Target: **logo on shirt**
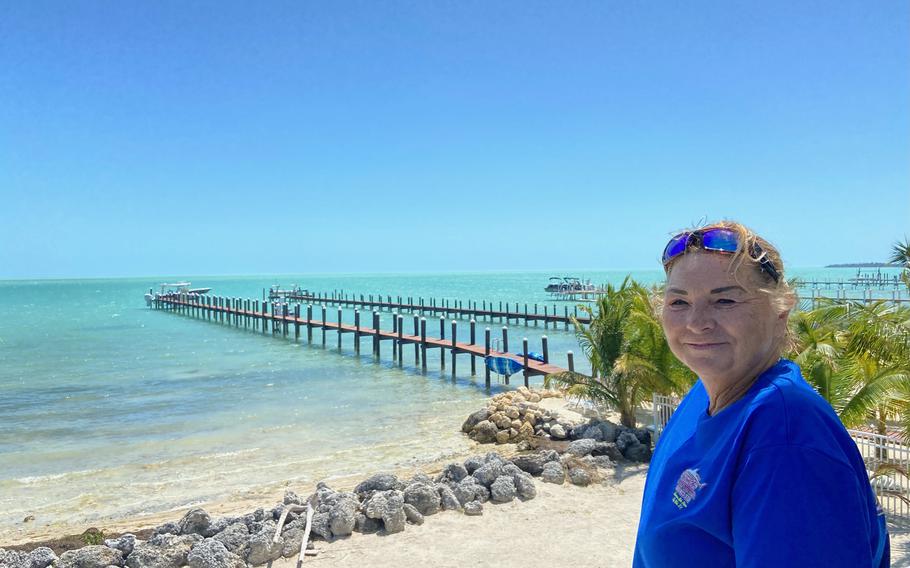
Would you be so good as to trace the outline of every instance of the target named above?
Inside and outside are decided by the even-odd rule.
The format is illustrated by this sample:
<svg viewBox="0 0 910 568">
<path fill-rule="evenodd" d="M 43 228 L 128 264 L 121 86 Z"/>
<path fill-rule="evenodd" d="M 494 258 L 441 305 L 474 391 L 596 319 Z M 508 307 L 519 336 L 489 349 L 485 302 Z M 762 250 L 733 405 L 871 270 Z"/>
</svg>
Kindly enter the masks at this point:
<svg viewBox="0 0 910 568">
<path fill-rule="evenodd" d="M 687 469 L 679 476 L 673 496 L 673 503 L 681 510 L 685 508 L 695 499 L 698 491 L 707 484 L 702 483 L 697 469 Z"/>
</svg>

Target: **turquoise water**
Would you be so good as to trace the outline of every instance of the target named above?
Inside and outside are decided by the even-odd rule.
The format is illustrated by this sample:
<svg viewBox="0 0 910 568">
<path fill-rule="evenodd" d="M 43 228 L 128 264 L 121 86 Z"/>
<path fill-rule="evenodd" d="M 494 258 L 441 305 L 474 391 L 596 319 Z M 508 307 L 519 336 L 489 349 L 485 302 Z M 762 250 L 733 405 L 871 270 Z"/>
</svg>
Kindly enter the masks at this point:
<svg viewBox="0 0 910 568">
<path fill-rule="evenodd" d="M 148 288 L 173 277 L 133 279 L 0 282 L 0 536 L 13 533 L 26 515 L 35 515 L 37 523 L 84 523 L 168 510 L 194 503 L 226 499 L 245 490 L 290 485 L 304 489 L 319 479 L 420 463 L 468 449 L 468 442 L 456 434 L 461 421 L 489 395 L 482 376 L 471 377 L 467 357 L 460 358 L 457 377 L 440 370 L 439 355 L 431 350 L 426 374 L 414 365 L 413 350 L 407 348 L 403 367 L 393 363 L 386 343 L 379 362 L 372 357 L 369 339 L 363 341 L 360 355 L 355 354 L 349 334 L 339 352 L 335 333 L 329 331 L 323 348 L 320 330 L 314 330 L 313 344 L 280 337 L 148 309 L 142 297 Z M 258 299 L 271 284 L 300 285 L 311 290 L 470 300 L 554 305 L 543 291 L 549 273 L 484 274 L 320 275 L 190 278 L 196 286 L 211 286 L 213 295 Z M 570 331 L 511 325 L 510 351 L 520 351 L 522 336 L 538 351 L 542 334 L 548 336 L 552 363 L 565 367 L 567 350 L 575 350 L 578 370 L 588 368 Z M 795 270 L 801 278 L 850 278 L 855 269 Z M 626 271 L 579 273 L 597 283 L 622 281 Z M 659 280 L 660 271 L 633 273 L 646 283 Z M 478 338 L 486 325 L 499 337 L 501 322 L 479 322 Z M 468 325 L 464 319 L 459 326 L 459 337 L 467 341 Z M 428 317 L 428 333 L 438 335 L 438 324 Z M 391 313 L 382 314 L 382 327 L 391 329 Z M 344 310 L 344 320 L 353 321 L 352 310 Z M 335 321 L 336 308 L 329 308 L 329 321 Z M 493 392 L 507 388 L 494 381 Z"/>
</svg>

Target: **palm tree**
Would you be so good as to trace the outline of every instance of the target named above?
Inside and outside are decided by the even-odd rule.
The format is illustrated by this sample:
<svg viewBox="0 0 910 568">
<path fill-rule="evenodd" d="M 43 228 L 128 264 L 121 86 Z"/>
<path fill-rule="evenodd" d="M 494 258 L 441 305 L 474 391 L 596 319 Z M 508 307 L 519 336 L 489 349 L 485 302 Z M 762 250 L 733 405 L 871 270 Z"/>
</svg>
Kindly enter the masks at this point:
<svg viewBox="0 0 910 568">
<path fill-rule="evenodd" d="M 621 423 L 629 427 L 636 427 L 635 410 L 654 392 L 670 393 L 694 382 L 694 376 L 670 352 L 652 300 L 653 293 L 627 276 L 619 287 L 609 285 L 603 295 L 598 299 L 596 311 L 588 306 L 580 307 L 592 320 L 587 328 L 573 318 L 573 323 L 580 346 L 589 360 L 592 370 L 591 376 L 569 371 L 548 375 L 545 379 L 546 387 L 554 384 L 567 392 L 619 410 Z"/>
<path fill-rule="evenodd" d="M 904 282 L 910 290 L 910 238 L 905 237 L 903 244 L 899 241 L 894 243 L 889 261 L 890 262 L 897 264 L 904 268 L 901 277 Z"/>
</svg>

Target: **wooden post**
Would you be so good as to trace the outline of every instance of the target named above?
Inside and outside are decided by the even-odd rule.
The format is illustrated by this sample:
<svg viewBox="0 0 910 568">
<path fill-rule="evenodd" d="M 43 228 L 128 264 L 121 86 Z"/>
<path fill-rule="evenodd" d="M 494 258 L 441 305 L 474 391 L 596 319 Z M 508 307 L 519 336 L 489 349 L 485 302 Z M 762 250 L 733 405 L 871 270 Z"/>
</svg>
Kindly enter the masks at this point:
<svg viewBox="0 0 910 568">
<path fill-rule="evenodd" d="M 313 308 L 312 304 L 308 304 L 307 307 L 306 325 L 307 327 L 307 337 L 308 343 L 311 343 L 313 334 L 312 331 L 312 320 Z"/>
<path fill-rule="evenodd" d="M 548 342 L 548 337 L 545 335 L 541 337 L 542 345 L 542 352 L 545 365 L 549 363 Z"/>
<path fill-rule="evenodd" d="M 321 336 L 322 344 L 323 348 L 326 344 L 326 333 L 327 325 L 326 327 L 327 317 L 327 308 L 325 303 L 323 303 L 321 311 L 322 315 L 321 319 L 322 323 L 321 327 L 322 331 Z"/>
<path fill-rule="evenodd" d="M 399 317 L 397 313 L 393 309 L 392 313 L 393 329 L 393 333 L 398 336 L 398 325 Z M 398 342 L 393 339 L 392 344 L 393 349 L 392 350 L 393 362 L 397 360 L 398 354 Z"/>
<path fill-rule="evenodd" d="M 457 324 L 457 320 L 452 318 L 451 325 L 451 332 L 452 336 L 451 341 L 451 350 L 452 376 L 454 380 L 456 373 L 456 360 Z"/>
<path fill-rule="evenodd" d="M 402 340 L 403 334 L 403 316 L 399 315 L 398 314 L 397 318 L 398 342 L 398 362 L 400 367 L 403 366 L 403 344 Z M 399 304 L 401 303 L 399 300 Z"/>
<path fill-rule="evenodd" d="M 489 367 L 486 363 L 486 357 L 490 357 L 491 343 L 491 330 L 488 326 L 485 329 L 485 359 L 484 363 L 485 373 L 485 383 L 488 388 L 490 387 L 491 379 L 491 373 Z"/>
<path fill-rule="evenodd" d="M 538 306 L 535 302 L 534 307 L 534 315 L 536 316 L 538 313 Z M 537 327 L 539 322 L 536 317 L 534 321 L 534 326 Z"/>
<path fill-rule="evenodd" d="M 545 329 L 548 328 L 548 322 L 549 324 L 548 317 L 548 307 L 544 305 L 544 323 Z"/>
<path fill-rule="evenodd" d="M 422 369 L 425 373 L 427 369 L 427 364 L 426 357 L 427 353 L 426 334 L 426 318 L 421 316 L 420 323 L 421 353 L 421 363 Z"/>
<path fill-rule="evenodd" d="M 342 331 L 343 317 L 342 308 L 339 307 L 337 310 L 337 318 L 338 326 L 337 341 L 337 345 L 339 352 L 342 348 L 342 337 L 343 335 Z"/>
<path fill-rule="evenodd" d="M 415 313 L 413 316 L 413 322 L 414 336 L 419 336 L 419 318 Z M 416 341 L 414 344 L 415 360 L 415 366 L 419 363 L 420 357 L 419 345 Z"/>
<path fill-rule="evenodd" d="M 570 372 L 574 372 L 575 368 L 574 367 L 574 356 L 573 351 L 569 351 L 567 352 L 568 364 L 568 369 Z"/>
<path fill-rule="evenodd" d="M 300 336 L 300 307 L 301 307 L 300 303 L 296 303 L 294 310 L 294 317 L 295 337 L 295 341 L 298 341 Z"/>
<path fill-rule="evenodd" d="M 523 371 L 524 381 L 525 387 L 529 387 L 529 372 L 528 363 L 529 359 L 528 354 L 528 338 L 524 337 L 523 340 L 523 364 L 524 366 Z"/>
<path fill-rule="evenodd" d="M 505 306 L 506 318 L 506 324 L 508 325 L 511 323 L 510 320 L 509 304 L 507 301 Z"/>
<path fill-rule="evenodd" d="M 355 353 L 358 354 L 360 353 L 360 313 L 359 309 L 355 309 L 354 313 L 355 323 L 354 341 Z"/>
<path fill-rule="evenodd" d="M 380 355 L 380 349 L 381 351 L 379 334 L 380 318 L 378 311 L 373 311 L 373 322 L 372 326 L 374 331 L 373 340 L 373 355 L 378 358 Z"/>
<path fill-rule="evenodd" d="M 440 330 L 440 339 L 445 339 L 445 318 L 444 314 L 439 316 Z M 445 370 L 445 358 L 444 347 L 440 347 L 440 366 L 441 370 Z"/>
<path fill-rule="evenodd" d="M 476 336 L 475 334 L 476 330 L 476 320 L 472 317 L 469 324 L 470 326 L 470 344 L 475 346 Z M 471 369 L 471 375 L 474 376 L 476 375 L 476 356 L 472 353 L 470 357 Z"/>
<path fill-rule="evenodd" d="M 288 320 L 289 312 L 289 305 L 286 301 L 283 305 L 283 310 L 282 314 L 283 318 L 283 335 L 286 337 L 289 331 L 289 324 Z"/>
<path fill-rule="evenodd" d="M 569 328 L 568 307 L 569 306 L 564 306 L 564 311 L 565 323 L 564 321 L 565 327 L 563 328 L 567 331 Z"/>
<path fill-rule="evenodd" d="M 503 325 L 502 330 L 502 352 L 506 353 L 509 351 L 508 346 L 508 327 Z"/>
</svg>

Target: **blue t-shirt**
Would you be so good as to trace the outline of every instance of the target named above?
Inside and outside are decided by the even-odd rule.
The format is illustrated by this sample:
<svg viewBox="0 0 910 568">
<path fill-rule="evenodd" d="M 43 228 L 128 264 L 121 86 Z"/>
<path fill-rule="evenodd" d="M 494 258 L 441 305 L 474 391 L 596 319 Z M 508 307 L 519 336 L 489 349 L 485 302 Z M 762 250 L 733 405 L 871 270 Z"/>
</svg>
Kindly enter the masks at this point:
<svg viewBox="0 0 910 568">
<path fill-rule="evenodd" d="M 655 449 L 645 486 L 633 568 L 734 567 L 776 567 L 877 568 L 889 566 L 889 539 L 884 518 L 872 490 L 860 452 L 829 404 L 803 380 L 798 365 L 783 359 L 761 375 L 743 397 L 711 417 L 706 413 L 710 402 L 701 380 L 695 384 L 672 416 Z"/>
</svg>

